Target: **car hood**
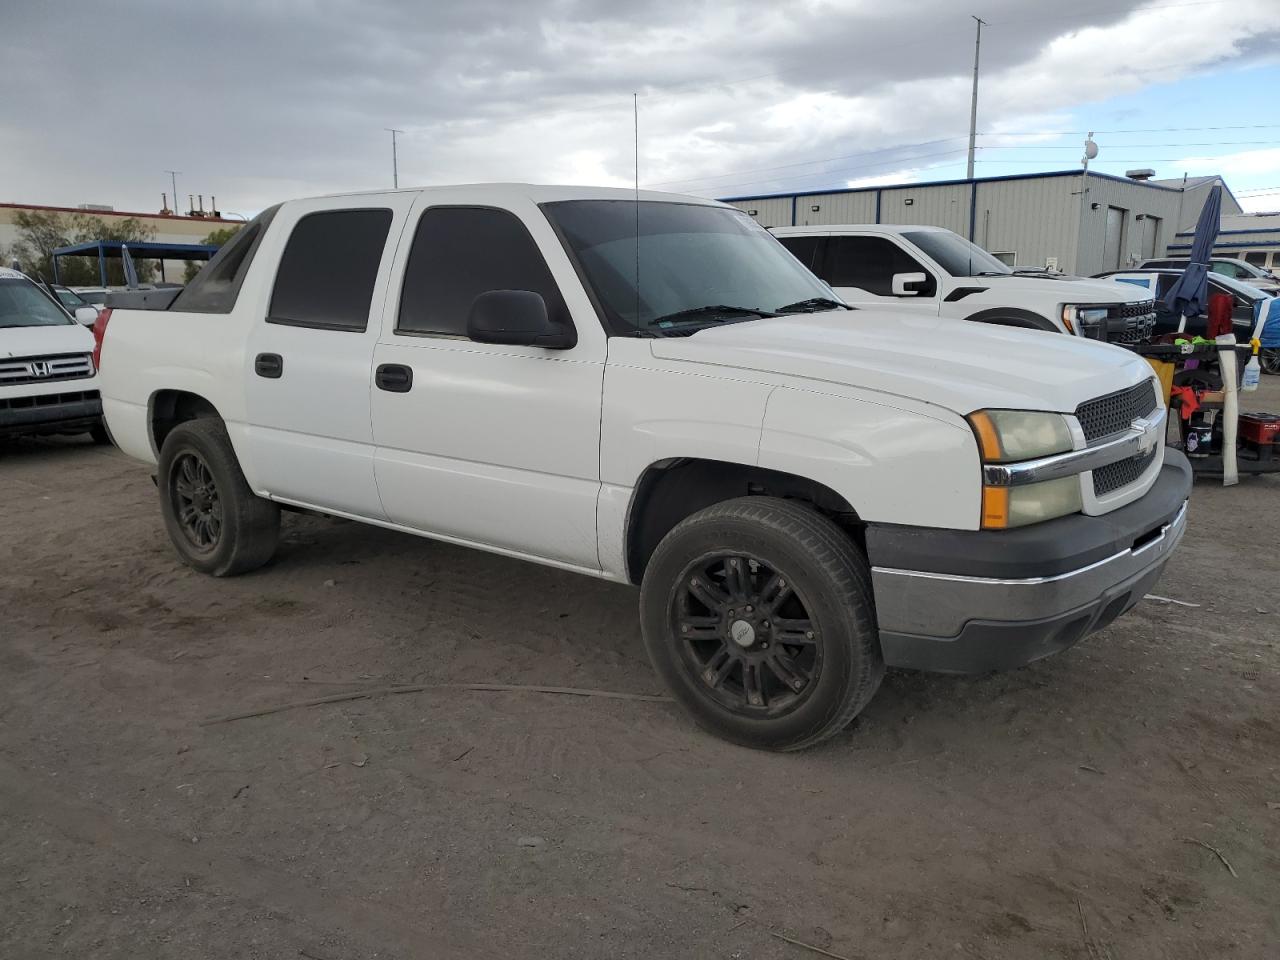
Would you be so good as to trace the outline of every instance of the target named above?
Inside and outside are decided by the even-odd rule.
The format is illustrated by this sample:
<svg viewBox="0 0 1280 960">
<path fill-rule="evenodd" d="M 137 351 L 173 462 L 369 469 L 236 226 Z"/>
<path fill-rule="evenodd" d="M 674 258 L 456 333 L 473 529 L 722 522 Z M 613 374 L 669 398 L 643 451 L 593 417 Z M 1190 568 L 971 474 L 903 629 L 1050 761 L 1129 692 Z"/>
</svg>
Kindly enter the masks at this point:
<svg viewBox="0 0 1280 960">
<path fill-rule="evenodd" d="M 937 405 L 963 416 L 983 407 L 1071 412 L 1083 401 L 1125 388 L 1152 376 L 1148 363 L 1123 348 L 1066 335 L 942 319 L 930 315 L 858 309 L 768 318 L 704 329 L 688 337 L 651 340 L 652 355 L 665 360 L 693 362 L 851 386 Z"/>
<path fill-rule="evenodd" d="M 1055 296 L 1063 303 L 1077 304 L 1088 303 L 1126 303 L 1152 299 L 1150 291 L 1134 285 L 1105 279 L 1084 278 L 1066 275 L 1037 274 L 1033 275 L 1016 274 L 964 279 L 965 284 L 976 282 L 988 287 L 994 294 L 1014 294 L 1021 292 Z"/>
<path fill-rule="evenodd" d="M 0 358 L 27 357 L 59 353 L 90 353 L 94 347 L 94 338 L 89 329 L 81 324 L 70 322 L 64 325 L 53 325 L 14 327 L 0 327 Z"/>
</svg>

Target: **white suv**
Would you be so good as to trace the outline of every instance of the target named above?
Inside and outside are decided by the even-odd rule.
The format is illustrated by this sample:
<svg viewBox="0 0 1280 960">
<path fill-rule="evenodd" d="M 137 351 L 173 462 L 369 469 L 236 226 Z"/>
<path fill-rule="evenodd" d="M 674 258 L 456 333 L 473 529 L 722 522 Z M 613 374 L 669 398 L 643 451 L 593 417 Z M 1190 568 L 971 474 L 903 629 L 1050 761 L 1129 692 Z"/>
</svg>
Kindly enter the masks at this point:
<svg viewBox="0 0 1280 960">
<path fill-rule="evenodd" d="M 776 228 L 771 231 L 797 258 L 836 290 L 848 303 L 917 312 L 924 310 L 941 317 L 1055 332 L 1118 343 L 1135 343 L 1149 336 L 1156 317 L 1153 300 L 1122 284 L 1043 271 L 1014 270 L 986 251 L 950 230 L 932 226 L 875 224 Z"/>
<path fill-rule="evenodd" d="M 90 331 L 76 321 L 45 290 L 19 271 L 0 267 L 0 437 L 42 434 L 91 432 L 97 441 L 107 439 L 101 423 L 101 409 L 94 359 L 94 339 Z"/>
</svg>

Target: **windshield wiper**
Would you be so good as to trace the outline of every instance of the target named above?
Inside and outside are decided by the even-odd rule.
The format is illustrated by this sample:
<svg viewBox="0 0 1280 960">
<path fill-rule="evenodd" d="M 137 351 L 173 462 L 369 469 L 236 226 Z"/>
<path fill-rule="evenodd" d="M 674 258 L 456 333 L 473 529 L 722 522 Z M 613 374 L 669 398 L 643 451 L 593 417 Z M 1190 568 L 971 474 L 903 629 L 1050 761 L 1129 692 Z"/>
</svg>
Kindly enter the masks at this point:
<svg viewBox="0 0 1280 960">
<path fill-rule="evenodd" d="M 814 297 L 778 307 L 776 313 L 783 314 L 797 312 L 815 312 L 829 308 L 843 308 L 850 311 L 856 308 L 839 301 L 824 297 Z"/>
<path fill-rule="evenodd" d="M 699 317 L 711 318 L 717 315 L 753 315 L 761 317 L 775 317 L 780 314 L 759 308 L 750 308 L 721 304 L 716 305 L 707 305 L 686 309 L 657 317 L 650 321 L 650 324 L 656 325 L 678 320 Z"/>
<path fill-rule="evenodd" d="M 1004 276 L 1014 275 L 1014 271 L 980 271 L 970 275 L 977 277 Z"/>
</svg>

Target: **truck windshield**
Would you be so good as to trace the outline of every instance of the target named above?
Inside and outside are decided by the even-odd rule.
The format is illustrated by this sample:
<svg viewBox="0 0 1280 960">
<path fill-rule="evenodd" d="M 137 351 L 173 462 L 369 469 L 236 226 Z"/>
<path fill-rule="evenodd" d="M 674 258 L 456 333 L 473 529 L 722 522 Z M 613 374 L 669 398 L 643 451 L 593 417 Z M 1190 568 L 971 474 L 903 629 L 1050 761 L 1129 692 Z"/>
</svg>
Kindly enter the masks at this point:
<svg viewBox="0 0 1280 960">
<path fill-rule="evenodd" d="M 805 268 L 761 226 L 741 211 L 716 206 L 671 202 L 616 200 L 582 200 L 545 203 L 541 208 L 562 235 L 615 332 L 648 335 L 680 335 L 713 323 L 750 321 L 773 313 L 842 307 L 832 290 Z"/>
<path fill-rule="evenodd" d="M 1008 266 L 977 245 L 950 231 L 903 231 L 902 236 L 922 250 L 950 275 L 957 277 L 996 275 L 1008 275 L 1014 273 Z"/>
<path fill-rule="evenodd" d="M 19 327 L 65 325 L 75 322 L 29 280 L 17 278 L 2 278 L 0 282 L 0 329 Z"/>
</svg>

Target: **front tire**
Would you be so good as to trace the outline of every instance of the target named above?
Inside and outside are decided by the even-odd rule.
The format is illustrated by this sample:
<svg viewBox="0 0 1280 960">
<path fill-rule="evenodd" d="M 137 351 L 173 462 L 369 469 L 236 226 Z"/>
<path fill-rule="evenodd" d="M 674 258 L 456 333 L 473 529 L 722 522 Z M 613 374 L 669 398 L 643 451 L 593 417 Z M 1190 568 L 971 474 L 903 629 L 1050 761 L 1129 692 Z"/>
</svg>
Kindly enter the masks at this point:
<svg viewBox="0 0 1280 960">
<path fill-rule="evenodd" d="M 246 482 L 223 422 L 210 417 L 180 423 L 166 437 L 159 458 L 157 484 L 160 492 L 162 516 L 170 538 L 183 561 L 199 571 L 216 576 L 231 576 L 262 567 L 274 554 L 278 540 L 280 513 L 278 505 L 254 495 Z"/>
<path fill-rule="evenodd" d="M 840 731 L 870 701 L 884 674 L 867 563 L 854 543 L 831 521 L 797 502 L 750 496 L 713 505 L 685 519 L 661 540 L 646 569 L 641 590 L 641 629 L 651 661 L 673 694 L 700 725 L 724 739 L 750 747 L 786 751 L 812 746 Z"/>
</svg>

